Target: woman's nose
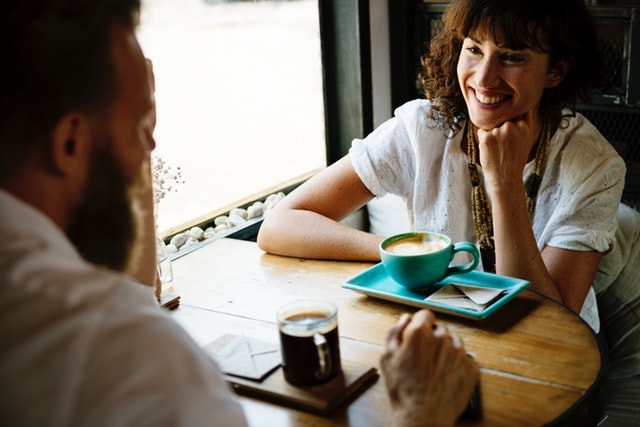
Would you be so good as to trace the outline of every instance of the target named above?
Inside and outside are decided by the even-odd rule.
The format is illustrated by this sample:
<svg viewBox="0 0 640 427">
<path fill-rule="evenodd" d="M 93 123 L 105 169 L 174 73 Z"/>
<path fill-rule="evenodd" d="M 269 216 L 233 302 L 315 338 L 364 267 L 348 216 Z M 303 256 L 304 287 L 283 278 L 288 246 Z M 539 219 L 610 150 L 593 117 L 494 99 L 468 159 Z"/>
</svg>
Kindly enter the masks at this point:
<svg viewBox="0 0 640 427">
<path fill-rule="evenodd" d="M 499 63 L 496 59 L 489 56 L 485 56 L 477 65 L 476 70 L 476 79 L 478 84 L 482 87 L 487 88 L 491 88 L 495 87 L 499 84 L 500 80 L 499 69 Z"/>
</svg>

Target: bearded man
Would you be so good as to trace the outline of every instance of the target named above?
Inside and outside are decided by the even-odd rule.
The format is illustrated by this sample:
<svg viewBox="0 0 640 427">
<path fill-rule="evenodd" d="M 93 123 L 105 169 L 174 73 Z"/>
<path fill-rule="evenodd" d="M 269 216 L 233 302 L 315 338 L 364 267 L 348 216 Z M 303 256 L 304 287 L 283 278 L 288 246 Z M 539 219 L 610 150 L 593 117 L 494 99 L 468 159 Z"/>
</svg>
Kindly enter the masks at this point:
<svg viewBox="0 0 640 427">
<path fill-rule="evenodd" d="M 8 0 L 0 4 L 0 38 L 3 46 L 0 79 L 0 284 L 0 426 L 43 426 L 212 425 L 241 426 L 246 424 L 242 410 L 224 382 L 216 363 L 158 307 L 153 291 L 156 267 L 149 157 L 155 143 L 151 134 L 155 111 L 149 68 L 134 34 L 140 8 L 139 0 L 66 1 L 62 0 Z"/>
</svg>

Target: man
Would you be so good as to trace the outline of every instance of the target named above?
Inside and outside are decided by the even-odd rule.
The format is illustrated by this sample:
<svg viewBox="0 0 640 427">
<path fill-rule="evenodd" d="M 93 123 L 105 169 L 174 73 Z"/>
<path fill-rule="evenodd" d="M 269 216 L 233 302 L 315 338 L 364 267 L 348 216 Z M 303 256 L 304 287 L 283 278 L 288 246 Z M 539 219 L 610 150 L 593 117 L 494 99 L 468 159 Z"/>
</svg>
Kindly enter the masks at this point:
<svg viewBox="0 0 640 427">
<path fill-rule="evenodd" d="M 134 34 L 140 6 L 139 0 L 98 0 L 83 2 L 64 0 L 6 0 L 0 6 L 0 37 L 3 47 L 0 74 L 0 280 L 1 293 L 0 308 L 0 425 L 23 426 L 113 425 L 246 426 L 242 409 L 224 382 L 216 363 L 176 324 L 159 309 L 150 286 L 155 280 L 154 263 L 137 260 L 155 260 L 149 162 L 153 141 L 154 102 L 147 64 Z M 423 310 L 414 316 L 403 316 L 391 332 L 381 364 L 390 394 L 394 422 L 404 426 L 422 424 L 451 425 L 463 409 L 478 375 L 477 365 L 466 356 L 462 342 L 436 323 L 432 314 Z"/>
</svg>

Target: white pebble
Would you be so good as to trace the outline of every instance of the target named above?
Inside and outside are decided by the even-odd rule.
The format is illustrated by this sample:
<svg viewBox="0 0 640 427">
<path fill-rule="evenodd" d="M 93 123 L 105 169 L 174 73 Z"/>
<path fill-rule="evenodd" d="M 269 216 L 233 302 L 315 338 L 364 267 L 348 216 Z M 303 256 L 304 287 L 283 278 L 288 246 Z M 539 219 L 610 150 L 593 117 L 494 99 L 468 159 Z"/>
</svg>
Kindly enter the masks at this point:
<svg viewBox="0 0 640 427">
<path fill-rule="evenodd" d="M 218 233 L 229 229 L 228 225 L 226 223 L 224 224 L 220 224 L 215 227 L 215 232 Z"/>
<path fill-rule="evenodd" d="M 229 217 L 231 217 L 235 215 L 239 216 L 245 219 L 247 219 L 247 210 L 242 208 L 233 208 L 229 213 Z"/>
<path fill-rule="evenodd" d="M 270 194 L 265 200 L 264 204 L 266 205 L 270 204 L 274 201 L 277 196 L 276 197 L 276 193 L 272 194 Z"/>
<path fill-rule="evenodd" d="M 247 222 L 246 219 L 239 215 L 230 215 L 227 224 L 229 228 L 233 228 L 237 226 L 241 225 Z"/>
<path fill-rule="evenodd" d="M 180 250 L 184 250 L 198 243 L 200 243 L 196 239 L 189 237 L 185 242 L 180 248 Z"/>
<path fill-rule="evenodd" d="M 251 219 L 261 217 L 264 213 L 264 208 L 262 204 L 258 205 L 259 204 L 250 205 L 247 211 L 247 219 Z"/>
<path fill-rule="evenodd" d="M 195 226 L 197 227 L 192 227 L 188 232 L 188 236 L 195 239 L 199 241 L 203 239 L 204 235 L 204 230 L 202 230 L 202 228 Z"/>
<path fill-rule="evenodd" d="M 265 201 L 266 210 L 272 209 L 277 203 L 285 197 L 284 193 L 282 192 L 278 192 L 280 193 L 276 193 L 269 195 Z"/>
<path fill-rule="evenodd" d="M 226 224 L 228 220 L 228 216 L 224 215 L 220 216 L 219 216 L 214 219 L 214 224 L 217 226 L 222 224 Z"/>
<path fill-rule="evenodd" d="M 178 249 L 182 247 L 188 239 L 188 238 L 187 234 L 183 233 L 178 233 L 171 239 L 170 244 L 171 244 L 175 245 Z"/>
</svg>

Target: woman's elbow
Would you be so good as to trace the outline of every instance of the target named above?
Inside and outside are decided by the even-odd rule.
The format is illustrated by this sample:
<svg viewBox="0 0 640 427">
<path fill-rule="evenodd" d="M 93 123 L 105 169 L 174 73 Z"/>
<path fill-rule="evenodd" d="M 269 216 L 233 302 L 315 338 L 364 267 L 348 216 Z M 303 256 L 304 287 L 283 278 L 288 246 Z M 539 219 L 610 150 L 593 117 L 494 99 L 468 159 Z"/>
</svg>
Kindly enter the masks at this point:
<svg viewBox="0 0 640 427">
<path fill-rule="evenodd" d="M 257 238 L 256 242 L 258 247 L 262 250 L 268 253 L 275 253 L 278 251 L 277 242 L 278 241 L 277 237 L 278 233 L 277 228 L 277 220 L 271 217 L 273 213 L 272 211 L 268 216 L 266 216 L 262 222 L 258 231 Z"/>
</svg>

